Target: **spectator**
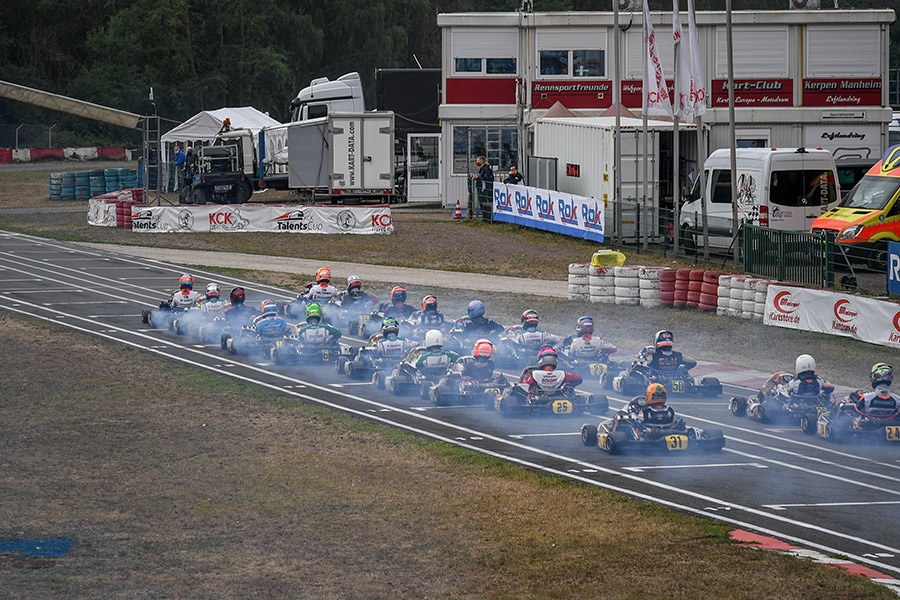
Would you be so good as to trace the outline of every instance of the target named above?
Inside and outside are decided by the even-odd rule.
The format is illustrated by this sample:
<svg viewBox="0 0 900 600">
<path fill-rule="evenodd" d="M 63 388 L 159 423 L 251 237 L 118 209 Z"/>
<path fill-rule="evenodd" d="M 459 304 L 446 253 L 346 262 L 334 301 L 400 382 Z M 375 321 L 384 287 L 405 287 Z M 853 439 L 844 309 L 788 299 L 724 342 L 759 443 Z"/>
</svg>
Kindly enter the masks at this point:
<svg viewBox="0 0 900 600">
<path fill-rule="evenodd" d="M 516 165 L 510 165 L 509 170 L 509 174 L 504 180 L 504 184 L 519 185 L 524 185 L 524 179 L 523 174 L 519 173 Z"/>
<path fill-rule="evenodd" d="M 183 172 L 186 159 L 186 155 L 179 145 L 175 144 L 173 149 L 174 151 L 174 158 L 173 160 L 175 168 L 175 191 L 179 190 L 184 176 Z"/>
<path fill-rule="evenodd" d="M 488 163 L 485 156 L 481 155 L 476 158 L 475 166 L 479 169 L 477 173 L 471 175 L 472 180 L 475 181 L 475 192 L 477 200 L 476 205 L 476 214 L 480 216 L 486 205 L 492 202 L 492 198 L 494 177 L 492 169 Z"/>
</svg>

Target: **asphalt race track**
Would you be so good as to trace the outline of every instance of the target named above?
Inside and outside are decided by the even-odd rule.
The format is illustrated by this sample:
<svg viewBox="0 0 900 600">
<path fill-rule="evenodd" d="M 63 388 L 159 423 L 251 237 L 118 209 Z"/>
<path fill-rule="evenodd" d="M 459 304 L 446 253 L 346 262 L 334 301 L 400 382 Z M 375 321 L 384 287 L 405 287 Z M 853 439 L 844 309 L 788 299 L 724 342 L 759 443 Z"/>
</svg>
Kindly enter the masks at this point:
<svg viewBox="0 0 900 600">
<path fill-rule="evenodd" d="M 259 357 L 233 356 L 221 350 L 218 343 L 207 345 L 141 324 L 140 310 L 156 307 L 184 267 L 0 231 L 0 305 L 5 310 L 35 317 L 267 388 L 279 393 L 319 404 L 539 470 L 658 503 L 828 553 L 840 555 L 894 577 L 900 576 L 897 509 L 900 504 L 900 448 L 888 443 L 835 445 L 789 425 L 769 426 L 732 416 L 726 407 L 729 395 L 756 391 L 729 385 L 719 398 L 672 399 L 671 405 L 692 426 L 722 429 L 728 441 L 722 453 L 612 456 L 580 442 L 581 422 L 599 422 L 603 415 L 570 418 L 506 418 L 477 406 L 437 407 L 413 394 L 397 398 L 366 381 L 352 381 L 329 366 L 277 366 Z M 267 297 L 293 299 L 295 293 L 192 269 L 198 283 L 215 279 L 226 294 L 235 284 L 246 287 L 250 304 Z M 625 398 L 608 392 L 612 412 L 624 405 Z M 596 394 L 603 392 L 593 380 L 580 387 Z M 344 337 L 358 346 L 362 339 Z M 731 366 L 721 365 L 723 376 Z M 702 374 L 717 375 L 714 368 Z"/>
</svg>

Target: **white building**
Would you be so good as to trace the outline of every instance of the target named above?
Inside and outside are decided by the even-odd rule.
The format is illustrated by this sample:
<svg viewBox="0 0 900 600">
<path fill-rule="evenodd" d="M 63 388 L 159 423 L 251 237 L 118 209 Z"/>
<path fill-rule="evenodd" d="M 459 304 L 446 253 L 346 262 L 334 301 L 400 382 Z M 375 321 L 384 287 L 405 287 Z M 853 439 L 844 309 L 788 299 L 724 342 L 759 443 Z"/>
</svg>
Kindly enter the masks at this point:
<svg viewBox="0 0 900 600">
<path fill-rule="evenodd" d="M 561 106 L 552 111 L 588 116 L 614 115 L 616 100 L 621 99 L 620 116 L 640 115 L 645 47 L 642 13 L 620 12 L 618 51 L 612 12 L 522 13 L 450 13 L 437 15 L 442 34 L 441 174 L 441 200 L 446 207 L 466 198 L 476 155 L 485 154 L 499 180 L 512 162 L 524 167 L 533 148 L 532 124 L 558 102 Z M 887 146 L 891 110 L 887 99 L 889 27 L 896 17 L 892 9 L 877 10 L 819 10 L 737 11 L 732 14 L 733 75 L 735 82 L 735 131 L 739 146 L 826 147 L 838 157 L 879 157 Z M 702 64 L 710 95 L 703 123 L 709 134 L 704 154 L 729 145 L 728 62 L 726 12 L 697 12 L 696 21 Z M 672 89 L 674 73 L 671 12 L 652 12 L 651 18 L 666 79 Z M 688 144 L 678 153 L 687 160 L 679 184 L 683 185 L 697 151 Z M 683 36 L 688 37 L 687 14 L 682 12 Z M 615 91 L 616 59 L 621 88 Z M 671 190 L 661 190 L 661 197 L 671 196 Z"/>
</svg>

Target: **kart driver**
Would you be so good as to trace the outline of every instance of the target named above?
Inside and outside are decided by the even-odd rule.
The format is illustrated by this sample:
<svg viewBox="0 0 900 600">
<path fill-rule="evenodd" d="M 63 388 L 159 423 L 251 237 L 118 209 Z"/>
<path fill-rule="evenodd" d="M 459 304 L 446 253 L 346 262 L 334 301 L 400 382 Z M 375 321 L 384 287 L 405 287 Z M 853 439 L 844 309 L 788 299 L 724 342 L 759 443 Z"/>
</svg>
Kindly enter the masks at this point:
<svg viewBox="0 0 900 600">
<path fill-rule="evenodd" d="M 900 405 L 900 396 L 890 391 L 890 387 L 892 383 L 892 367 L 884 363 L 877 363 L 870 369 L 870 379 L 873 391 L 863 394 L 857 402 L 858 409 L 865 414 L 874 417 L 888 417 L 896 413 Z"/>
<path fill-rule="evenodd" d="M 667 392 L 665 386 L 659 383 L 651 383 L 646 390 L 644 396 L 639 396 L 631 400 L 627 406 L 626 411 L 633 414 L 637 419 L 646 424 L 655 425 L 667 425 L 672 423 L 675 417 L 673 409 L 667 405 Z"/>
<path fill-rule="evenodd" d="M 697 364 L 692 361 L 685 361 L 682 353 L 674 350 L 674 337 L 671 331 L 665 330 L 659 330 L 655 336 L 655 345 L 646 347 L 642 350 L 638 361 L 655 370 L 664 373 L 673 373 L 683 366 L 690 368 Z"/>
<path fill-rule="evenodd" d="M 205 299 L 200 302 L 199 306 L 205 316 L 213 318 L 222 314 L 226 307 L 220 296 L 219 286 L 215 283 L 209 283 L 206 288 Z"/>
<path fill-rule="evenodd" d="M 558 345 L 562 341 L 561 337 L 542 330 L 538 330 L 539 320 L 539 314 L 534 310 L 529 309 L 522 313 L 520 326 L 511 327 L 506 331 L 505 335 L 508 340 L 519 347 L 531 349 L 536 352 L 542 348 Z"/>
<path fill-rule="evenodd" d="M 288 324 L 282 317 L 278 316 L 277 309 L 277 301 L 270 299 L 262 301 L 260 308 L 260 314 L 255 317 L 251 323 L 251 328 L 255 330 L 260 337 L 269 338 L 283 337 L 288 332 Z"/>
<path fill-rule="evenodd" d="M 485 338 L 476 341 L 471 355 L 460 357 L 454 364 L 450 372 L 464 379 L 479 381 L 485 381 L 493 379 L 495 376 L 494 370 L 495 366 L 493 358 L 494 352 L 494 347 L 491 341 Z M 499 373 L 497 379 L 503 378 Z"/>
<path fill-rule="evenodd" d="M 224 311 L 223 315 L 227 323 L 245 323 L 250 320 L 250 316 L 252 311 L 245 303 L 245 290 L 241 287 L 236 287 L 231 290 L 230 295 L 231 306 L 227 307 Z"/>
<path fill-rule="evenodd" d="M 485 317 L 485 306 L 481 300 L 473 300 L 468 304 L 467 311 L 467 317 L 461 318 L 462 326 L 462 337 L 467 340 L 480 338 L 497 339 L 499 335 L 503 332 L 504 327 L 492 319 Z"/>
<path fill-rule="evenodd" d="M 383 318 L 393 317 L 399 321 L 409 318 L 415 310 L 412 306 L 406 304 L 407 292 L 405 288 L 401 286 L 396 286 L 391 289 L 389 302 L 386 302 L 379 305 L 378 311 L 382 313 Z"/>
<path fill-rule="evenodd" d="M 816 360 L 810 355 L 804 354 L 797 357 L 795 361 L 795 378 L 788 383 L 787 389 L 789 394 L 794 394 L 808 396 L 816 396 L 823 394 L 830 397 L 834 390 L 834 386 L 823 379 L 816 374 Z"/>
<path fill-rule="evenodd" d="M 432 295 L 426 295 L 422 301 L 422 310 L 417 311 L 410 316 L 408 320 L 413 329 L 413 336 L 418 338 L 419 336 L 432 329 L 437 329 L 445 332 L 446 328 L 444 315 L 438 311 L 438 301 L 436 297 Z"/>
<path fill-rule="evenodd" d="M 350 275 L 347 279 L 347 290 L 339 293 L 332 301 L 339 303 L 341 307 L 346 309 L 359 307 L 357 312 L 366 312 L 377 305 L 377 298 L 363 291 L 361 279 L 358 275 Z M 366 305 L 372 305 L 367 307 Z"/>
<path fill-rule="evenodd" d="M 420 346 L 410 351 L 404 361 L 414 367 L 416 371 L 427 371 L 446 370 L 461 357 L 458 353 L 443 348 L 444 338 L 442 331 L 434 329 L 425 333 L 424 346 Z"/>
<path fill-rule="evenodd" d="M 183 274 L 179 280 L 180 289 L 173 293 L 169 301 L 169 305 L 172 309 L 181 310 L 192 307 L 199 303 L 203 297 L 201 293 L 193 290 L 194 278 L 189 274 Z"/>
<path fill-rule="evenodd" d="M 617 347 L 598 337 L 594 337 L 594 323 L 592 317 L 582 316 L 577 320 L 575 328 L 575 335 L 569 336 L 562 340 L 557 347 L 560 353 L 569 358 L 587 360 L 596 359 L 603 353 L 608 355 L 616 352 Z"/>
<path fill-rule="evenodd" d="M 338 290 L 330 283 L 331 279 L 331 270 L 325 266 L 317 270 L 315 284 L 311 284 L 308 290 L 301 298 L 309 302 L 314 302 L 323 303 L 327 302 L 338 295 Z"/>
<path fill-rule="evenodd" d="M 381 331 L 370 336 L 366 347 L 374 349 L 380 357 L 386 357 L 398 359 L 405 355 L 406 353 L 418 345 L 415 341 L 400 336 L 400 326 L 397 320 L 392 317 L 388 317 L 382 321 Z"/>
<path fill-rule="evenodd" d="M 315 344 L 319 345 L 335 343 L 341 337 L 342 333 L 340 329 L 323 321 L 321 305 L 315 302 L 307 305 L 305 313 L 305 322 L 296 324 L 296 337 L 303 343 Z"/>
<path fill-rule="evenodd" d="M 558 353 L 554 348 L 546 347 L 538 352 L 537 365 L 526 367 L 521 374 L 518 384 L 511 389 L 509 393 L 530 398 L 539 387 L 539 378 L 546 377 L 556 378 L 563 377 L 565 385 L 571 389 L 581 384 L 584 378 L 573 372 L 568 372 L 558 369 Z"/>
</svg>

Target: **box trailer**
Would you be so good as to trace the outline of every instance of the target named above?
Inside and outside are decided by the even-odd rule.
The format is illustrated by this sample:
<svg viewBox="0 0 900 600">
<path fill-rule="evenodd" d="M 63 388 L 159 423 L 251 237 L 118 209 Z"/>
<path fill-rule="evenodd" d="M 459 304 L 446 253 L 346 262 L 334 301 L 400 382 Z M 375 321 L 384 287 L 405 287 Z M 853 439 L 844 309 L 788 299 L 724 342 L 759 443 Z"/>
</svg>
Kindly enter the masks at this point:
<svg viewBox="0 0 900 600">
<path fill-rule="evenodd" d="M 358 113 L 331 113 L 323 118 L 292 123 L 287 126 L 288 158 L 288 180 L 290 188 L 308 190 L 318 199 L 347 203 L 368 200 L 390 202 L 393 198 L 394 176 L 393 154 L 394 144 L 394 114 L 388 110 Z"/>
<path fill-rule="evenodd" d="M 642 118 L 620 117 L 620 172 L 617 183 L 621 188 L 621 200 L 616 202 L 617 175 L 615 171 L 616 133 L 614 117 L 539 118 L 534 125 L 534 156 L 555 158 L 557 162 L 557 190 L 603 200 L 605 213 L 605 235 L 612 239 L 618 232 L 624 242 L 637 242 L 647 238 L 654 240 L 671 233 L 671 207 L 673 198 L 671 178 L 665 179 L 671 168 L 671 148 L 673 137 L 673 123 L 649 120 L 645 134 Z M 692 125 L 681 137 L 684 155 L 696 148 L 695 130 Z"/>
</svg>

